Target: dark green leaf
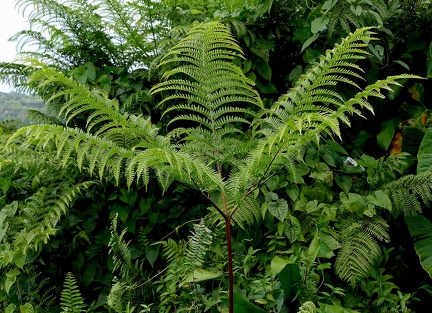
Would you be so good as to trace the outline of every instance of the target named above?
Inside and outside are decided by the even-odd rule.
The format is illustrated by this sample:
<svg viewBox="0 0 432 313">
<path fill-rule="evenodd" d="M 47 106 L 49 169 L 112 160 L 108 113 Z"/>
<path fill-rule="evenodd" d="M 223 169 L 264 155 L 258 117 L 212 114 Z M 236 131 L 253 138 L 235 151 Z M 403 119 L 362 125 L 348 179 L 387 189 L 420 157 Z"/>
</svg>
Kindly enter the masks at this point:
<svg viewBox="0 0 432 313">
<path fill-rule="evenodd" d="M 83 276 L 83 285 L 85 286 L 89 286 L 94 280 L 98 265 L 96 263 L 92 262 L 90 263 L 89 263 L 85 269 Z"/>
<path fill-rule="evenodd" d="M 352 186 L 352 177 L 348 175 L 337 175 L 335 178 L 336 183 L 347 195 Z"/>
<path fill-rule="evenodd" d="M 417 155 L 419 148 L 421 142 L 425 134 L 425 132 L 417 127 L 408 126 L 404 126 L 403 129 L 403 133 L 402 150 L 403 152 L 407 152 L 414 156 Z"/>
<path fill-rule="evenodd" d="M 387 151 L 392 141 L 395 132 L 397 128 L 400 121 L 399 119 L 391 119 L 391 120 L 384 122 L 381 127 L 381 131 L 377 136 L 377 140 L 378 144 L 383 150 Z"/>
<path fill-rule="evenodd" d="M 428 128 L 420 144 L 417 156 L 418 158 L 417 173 L 421 173 L 423 172 L 430 171 L 432 168 L 432 128 Z"/>
<path fill-rule="evenodd" d="M 147 259 L 152 267 L 154 266 L 154 262 L 155 262 L 159 254 L 159 246 L 149 246 L 145 247 L 145 254 Z"/>
<path fill-rule="evenodd" d="M 284 232 L 285 235 L 289 240 L 291 244 L 298 240 L 299 236 L 301 233 L 301 227 L 299 221 L 294 216 L 290 215 L 289 218 L 289 222 L 286 226 Z"/>
<path fill-rule="evenodd" d="M 425 217 L 421 215 L 414 215 L 416 216 L 407 217 L 406 220 L 409 231 L 414 241 L 414 247 L 418 256 L 419 256 L 421 265 L 429 275 L 432 279 L 432 223 Z"/>
<path fill-rule="evenodd" d="M 291 299 L 295 296 L 296 292 L 299 287 L 301 279 L 300 270 L 298 265 L 296 264 L 292 264 L 290 263 L 285 266 L 278 275 L 279 279 L 280 282 L 285 295 L 285 299 Z"/>
<path fill-rule="evenodd" d="M 234 293 L 234 312 L 237 313 L 266 313 L 266 311 L 265 311 L 259 307 L 251 303 L 245 298 L 241 295 L 237 293 Z M 227 297 L 222 297 L 221 299 L 223 303 L 227 306 L 228 306 L 228 301 Z"/>
<path fill-rule="evenodd" d="M 283 221 L 285 218 L 288 212 L 288 204 L 286 200 L 284 199 L 279 199 L 275 201 L 269 203 L 268 208 L 269 212 L 275 217 L 281 221 Z"/>
<path fill-rule="evenodd" d="M 296 201 L 296 200 L 298 197 L 299 193 L 299 189 L 297 185 L 295 184 L 291 184 L 286 187 L 286 191 L 288 195 L 292 201 Z"/>
</svg>

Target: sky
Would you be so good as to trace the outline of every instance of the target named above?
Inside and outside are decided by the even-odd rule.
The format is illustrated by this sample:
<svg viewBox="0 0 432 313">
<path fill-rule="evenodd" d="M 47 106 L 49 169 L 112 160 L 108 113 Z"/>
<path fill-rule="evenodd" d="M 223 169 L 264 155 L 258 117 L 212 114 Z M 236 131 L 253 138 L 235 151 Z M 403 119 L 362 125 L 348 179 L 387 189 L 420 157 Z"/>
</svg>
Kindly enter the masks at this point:
<svg viewBox="0 0 432 313">
<path fill-rule="evenodd" d="M 13 61 L 16 55 L 16 42 L 8 42 L 9 38 L 14 35 L 21 30 L 28 29 L 29 27 L 25 17 L 15 8 L 15 4 L 16 0 L 1 0 L 0 13 L 0 62 L 8 62 Z M 9 86 L 0 83 L 0 92 L 10 92 L 11 90 Z"/>
</svg>

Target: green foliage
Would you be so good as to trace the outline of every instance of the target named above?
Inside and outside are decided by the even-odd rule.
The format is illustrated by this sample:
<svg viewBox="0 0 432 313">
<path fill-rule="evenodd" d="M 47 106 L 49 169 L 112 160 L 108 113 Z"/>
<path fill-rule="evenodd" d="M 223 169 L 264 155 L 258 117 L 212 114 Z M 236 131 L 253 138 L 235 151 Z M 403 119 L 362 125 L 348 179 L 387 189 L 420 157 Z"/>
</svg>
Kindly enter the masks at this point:
<svg viewBox="0 0 432 313">
<path fill-rule="evenodd" d="M 61 313 L 65 312 L 78 313 L 85 312 L 85 307 L 84 300 L 80 293 L 77 283 L 73 275 L 69 272 L 66 276 L 61 296 Z"/>
<path fill-rule="evenodd" d="M 226 312 L 232 298 L 237 311 L 296 312 L 300 308 L 318 312 L 382 312 L 415 310 L 415 290 L 429 278 L 415 272 L 415 259 L 404 249 L 412 240 L 404 237 L 404 225 L 390 214 L 428 214 L 430 191 L 427 171 L 410 176 L 416 158 L 424 163 L 427 152 L 421 142 L 430 122 L 429 81 L 409 86 L 406 80 L 428 68 L 430 9 L 426 0 L 292 2 L 283 0 L 263 1 L 139 1 L 99 0 L 89 5 L 87 1 L 20 0 L 17 7 L 28 13 L 32 29 L 17 34 L 25 61 L 0 65 L 0 79 L 44 98 L 47 114 L 32 112 L 32 119 L 41 124 L 24 127 L 16 121 L 1 122 L 0 203 L 0 254 L 8 256 L 0 274 L 0 311 L 59 312 L 60 289 L 56 288 L 70 270 L 89 304 L 88 312 Z M 417 239 L 423 267 L 427 262 L 427 236 Z M 39 51 L 24 52 L 29 43 L 37 43 Z M 413 74 L 395 76 L 403 67 Z M 391 101 L 385 100 L 383 89 L 388 90 Z M 228 260 L 230 277 L 223 275 Z M 375 138 L 389 152 L 379 150 Z M 88 183 L 92 175 L 100 184 Z M 361 116 L 368 116 L 368 124 L 361 122 Z M 372 34 L 367 26 L 378 26 Z M 399 249 L 386 249 L 391 243 Z M 428 308 L 426 296 L 421 303 Z M 340 145 L 330 139 L 342 139 Z"/>
<path fill-rule="evenodd" d="M 432 200 L 431 177 L 431 172 L 424 172 L 416 175 L 407 175 L 399 179 L 384 186 L 383 190 L 387 193 L 389 197 L 392 201 L 395 214 L 403 214 L 406 216 L 414 215 L 423 212 L 422 205 L 430 206 L 430 201 Z"/>
<path fill-rule="evenodd" d="M 428 129 L 425 134 L 420 144 L 418 154 L 418 158 L 417 173 L 421 173 L 426 172 L 432 170 L 432 156 L 430 151 L 430 147 L 432 143 L 432 129 Z"/>
<path fill-rule="evenodd" d="M 407 224 L 410 234 L 415 241 L 414 243 L 414 247 L 418 256 L 419 256 L 420 262 L 424 270 L 432 277 L 432 264 L 431 266 L 432 255 L 430 254 L 432 241 L 431 234 L 432 224 L 426 217 L 419 215 L 414 215 L 416 216 L 411 216 L 406 219 Z"/>
<path fill-rule="evenodd" d="M 368 276 L 369 268 L 381 253 L 377 240 L 389 242 L 388 227 L 386 221 L 379 217 L 365 218 L 362 221 L 357 218 L 349 218 L 341 222 L 340 226 L 341 230 L 341 249 L 337 257 L 335 264 L 336 273 L 343 279 L 352 282 L 358 281 L 361 278 Z"/>
</svg>

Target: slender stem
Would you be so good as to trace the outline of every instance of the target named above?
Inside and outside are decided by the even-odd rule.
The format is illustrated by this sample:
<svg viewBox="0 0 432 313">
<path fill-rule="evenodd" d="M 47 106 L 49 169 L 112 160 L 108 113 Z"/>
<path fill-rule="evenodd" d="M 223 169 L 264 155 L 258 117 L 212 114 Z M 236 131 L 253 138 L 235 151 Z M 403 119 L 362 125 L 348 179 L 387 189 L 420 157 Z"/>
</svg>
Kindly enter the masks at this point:
<svg viewBox="0 0 432 313">
<path fill-rule="evenodd" d="M 233 267 L 232 250 L 231 231 L 231 227 L 230 223 L 231 219 L 230 215 L 224 215 L 226 232 L 227 241 L 228 263 L 229 286 L 229 295 L 228 299 L 229 305 L 229 313 L 234 313 L 234 288 Z"/>
</svg>

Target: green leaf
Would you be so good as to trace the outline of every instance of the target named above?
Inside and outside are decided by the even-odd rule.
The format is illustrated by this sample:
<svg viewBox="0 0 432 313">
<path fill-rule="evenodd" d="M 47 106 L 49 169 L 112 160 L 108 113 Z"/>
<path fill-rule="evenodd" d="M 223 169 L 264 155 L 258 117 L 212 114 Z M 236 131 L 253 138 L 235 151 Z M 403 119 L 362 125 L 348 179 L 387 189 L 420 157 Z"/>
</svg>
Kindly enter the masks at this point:
<svg viewBox="0 0 432 313">
<path fill-rule="evenodd" d="M 337 0 L 328 0 L 326 1 L 325 1 L 321 8 L 321 12 L 322 10 L 324 15 L 325 14 L 337 3 Z"/>
<path fill-rule="evenodd" d="M 12 303 L 10 304 L 6 307 L 5 313 L 13 313 L 15 311 L 16 305 Z"/>
<path fill-rule="evenodd" d="M 417 155 L 419 148 L 425 134 L 425 132 L 417 127 L 408 126 L 404 126 L 403 128 L 403 132 L 402 151 L 410 153 L 412 155 Z"/>
<path fill-rule="evenodd" d="M 321 247 L 320 240 L 319 231 L 317 230 L 309 246 L 307 254 L 307 258 L 310 265 L 312 266 L 312 265 L 316 258 L 318 254 Z"/>
<path fill-rule="evenodd" d="M 319 35 L 318 34 L 314 34 L 314 35 L 307 39 L 302 46 L 301 52 L 311 45 L 314 41 L 318 39 Z"/>
<path fill-rule="evenodd" d="M 78 253 L 75 258 L 71 261 L 72 265 L 78 270 L 81 270 L 82 266 L 83 267 L 85 260 L 83 253 Z"/>
<path fill-rule="evenodd" d="M 29 303 L 25 303 L 25 304 L 20 306 L 20 312 L 23 313 L 33 313 L 35 312 L 33 306 Z"/>
<path fill-rule="evenodd" d="M 410 70 L 409 65 L 404 62 L 400 60 L 398 60 L 394 61 L 394 62 L 404 67 L 405 69 L 409 71 Z"/>
<path fill-rule="evenodd" d="M 0 188 L 4 195 L 6 195 L 9 189 L 12 184 L 12 183 L 11 179 L 7 178 L 0 178 Z"/>
<path fill-rule="evenodd" d="M 5 290 L 8 295 L 11 288 L 16 281 L 16 276 L 11 276 L 13 277 L 7 277 L 5 283 Z"/>
<path fill-rule="evenodd" d="M 83 279 L 83 285 L 85 286 L 89 286 L 94 280 L 98 265 L 96 263 L 92 262 L 93 263 L 88 264 L 84 272 Z"/>
<path fill-rule="evenodd" d="M 87 69 L 83 66 L 81 66 L 74 70 L 73 75 L 76 81 L 80 84 L 85 84 L 87 81 Z"/>
<path fill-rule="evenodd" d="M 285 295 L 285 299 L 292 299 L 295 295 L 298 288 L 300 284 L 299 284 L 301 280 L 300 269 L 298 265 L 294 263 L 289 263 L 284 267 L 278 275 L 278 277 Z"/>
<path fill-rule="evenodd" d="M 384 122 L 381 127 L 381 131 L 377 136 L 377 140 L 378 144 L 383 150 L 387 151 L 390 145 L 396 130 L 400 121 L 399 119 L 391 119 L 391 120 Z"/>
<path fill-rule="evenodd" d="M 332 235 L 322 232 L 320 236 L 320 245 L 321 243 L 320 249 L 318 255 L 320 257 L 328 258 L 332 258 L 335 255 L 333 251 L 340 248 L 340 244 Z"/>
<path fill-rule="evenodd" d="M 258 59 L 255 63 L 256 67 L 256 69 L 261 76 L 268 81 L 271 81 L 272 74 L 272 70 L 269 64 L 262 59 Z"/>
<path fill-rule="evenodd" d="M 346 193 L 344 194 L 348 194 L 352 186 L 352 177 L 348 175 L 338 175 L 335 177 L 335 181 L 338 186 Z"/>
<path fill-rule="evenodd" d="M 221 276 L 221 273 L 216 273 L 212 272 L 202 269 L 198 269 L 196 270 L 195 270 L 191 273 L 188 274 L 184 280 L 184 282 L 197 282 L 204 281 L 208 280 L 215 279 Z"/>
<path fill-rule="evenodd" d="M 285 226 L 284 232 L 285 236 L 289 239 L 291 244 L 293 244 L 297 239 L 298 241 L 299 236 L 301 233 L 301 226 L 299 221 L 294 216 L 290 215 L 289 218 L 289 224 Z"/>
<path fill-rule="evenodd" d="M 284 199 L 279 199 L 270 203 L 269 204 L 268 209 L 271 214 L 275 217 L 281 221 L 283 221 L 285 218 L 288 212 L 288 204 L 286 200 Z"/>
<path fill-rule="evenodd" d="M 290 73 L 288 77 L 288 80 L 294 83 L 294 82 L 298 81 L 297 80 L 303 72 L 303 68 L 302 65 L 297 65 Z"/>
<path fill-rule="evenodd" d="M 295 184 L 291 184 L 286 187 L 286 191 L 288 195 L 292 201 L 296 201 L 296 200 L 298 197 L 299 193 L 299 189 L 297 185 Z"/>
<path fill-rule="evenodd" d="M 369 202 L 376 206 L 384 208 L 390 211 L 392 210 L 392 204 L 390 199 L 386 193 L 381 190 L 376 190 L 373 195 L 368 195 L 366 198 Z"/>
<path fill-rule="evenodd" d="M 96 78 L 96 69 L 94 65 L 90 62 L 87 62 L 86 65 L 86 74 L 87 80 L 89 80 L 94 81 Z"/>
<path fill-rule="evenodd" d="M 431 41 L 429 48 L 429 50 L 427 54 L 426 69 L 426 78 L 432 78 L 432 43 Z"/>
<path fill-rule="evenodd" d="M 321 52 L 316 49 L 307 48 L 304 54 L 303 55 L 303 59 L 306 63 L 310 63 L 311 64 L 315 62 L 317 58 L 319 58 L 321 54 Z"/>
<path fill-rule="evenodd" d="M 294 262 L 289 260 L 284 259 L 278 256 L 276 256 L 272 259 L 270 269 L 271 277 L 274 279 L 283 269 L 287 264 L 294 264 Z"/>
<path fill-rule="evenodd" d="M 234 306 L 234 312 L 237 313 L 266 313 L 266 311 L 255 305 L 251 303 L 244 297 L 238 293 L 234 293 L 234 300 L 233 298 Z M 224 304 L 228 307 L 228 298 L 226 297 L 222 297 L 221 299 Z"/>
<path fill-rule="evenodd" d="M 357 311 L 351 309 L 348 309 L 336 304 L 337 305 L 333 305 L 321 303 L 319 301 L 320 311 L 320 312 L 327 313 L 359 313 L 361 312 Z"/>
<path fill-rule="evenodd" d="M 21 272 L 17 269 L 12 269 L 14 270 L 11 270 L 6 273 L 6 277 L 14 277 L 19 275 L 20 273 Z"/>
<path fill-rule="evenodd" d="M 153 246 L 149 246 L 145 247 L 145 254 L 147 259 L 152 267 L 153 267 L 156 260 L 159 254 L 159 247 Z"/>
<path fill-rule="evenodd" d="M 414 215 L 406 218 L 408 229 L 414 241 L 414 247 L 417 254 L 419 256 L 421 265 L 423 268 L 429 275 L 432 279 L 432 224 L 429 219 L 421 215 Z"/>
<path fill-rule="evenodd" d="M 430 171 L 432 168 L 432 128 L 428 128 L 422 140 L 418 151 L 417 158 L 418 158 L 417 173 L 421 173 L 423 172 Z"/>
<path fill-rule="evenodd" d="M 355 8 L 352 4 L 350 7 L 350 9 L 356 16 L 360 16 L 361 15 L 363 11 L 362 7 L 358 5 Z"/>
<path fill-rule="evenodd" d="M 272 191 L 276 189 L 278 185 L 279 181 L 279 177 L 280 176 L 276 175 L 272 177 L 266 182 L 266 185 L 269 191 Z"/>
<path fill-rule="evenodd" d="M 311 23 L 311 32 L 314 34 L 316 34 L 325 28 L 329 22 L 329 18 L 325 17 L 327 18 L 317 17 L 319 18 L 315 18 Z M 303 49 L 302 50 L 303 52 Z"/>
</svg>

